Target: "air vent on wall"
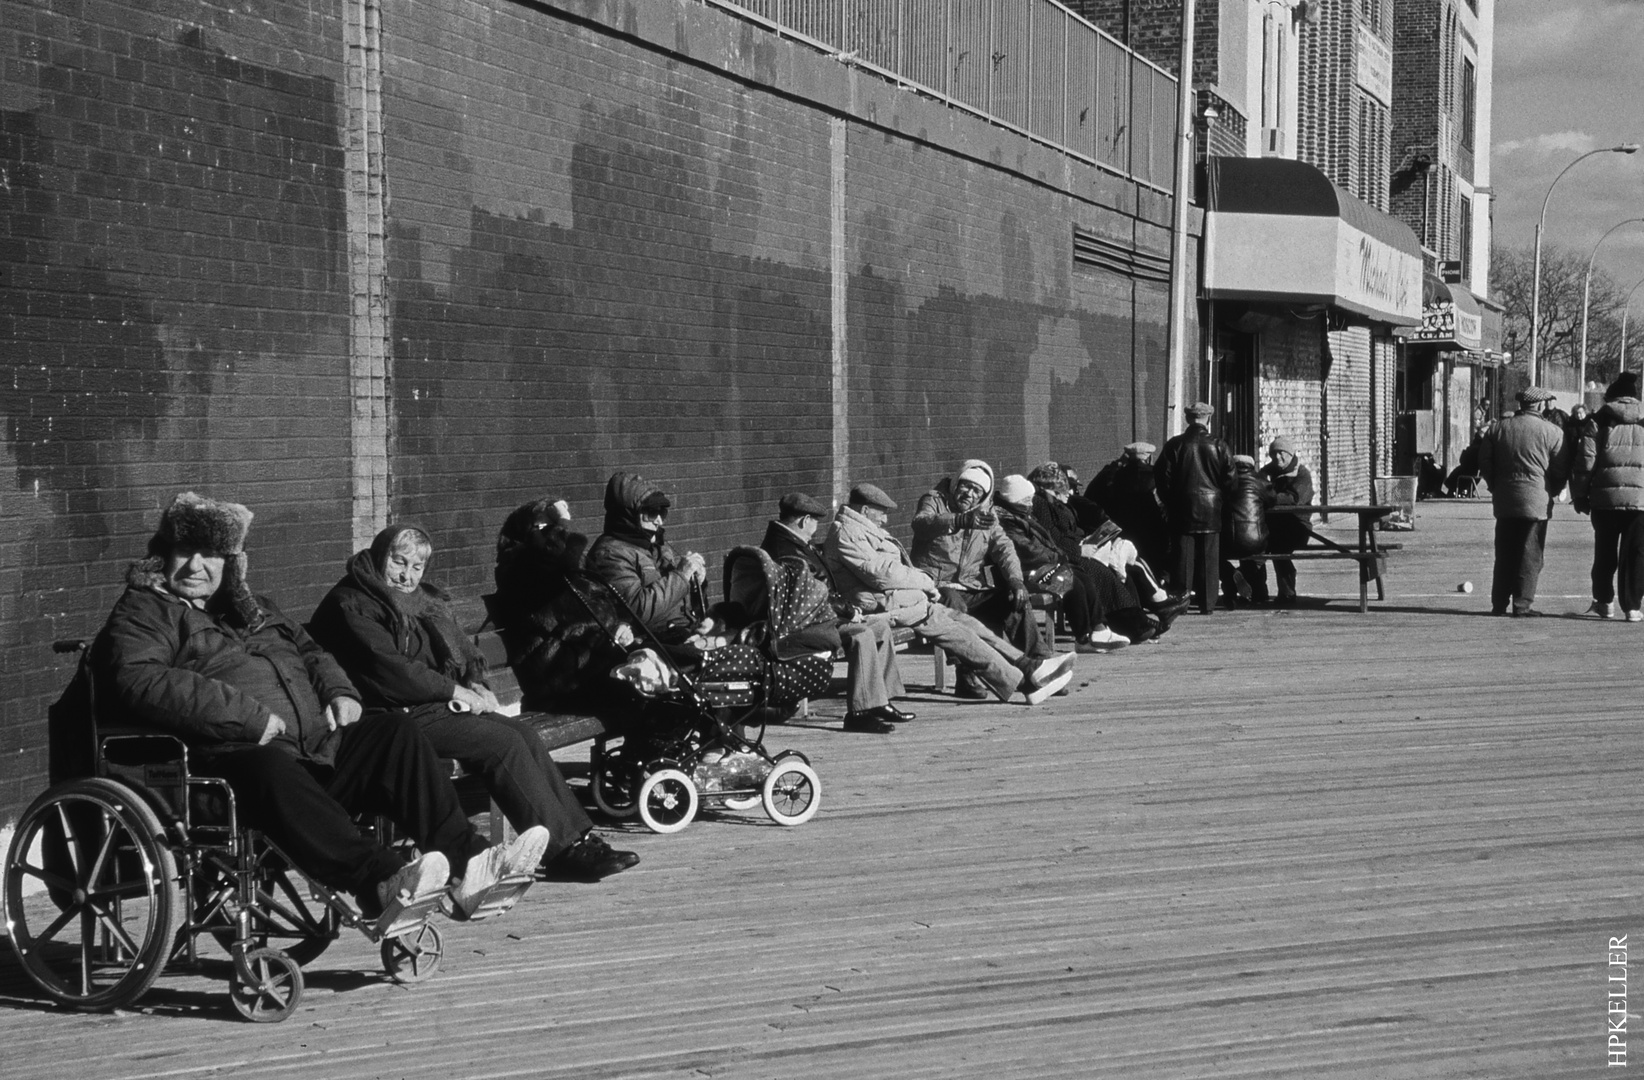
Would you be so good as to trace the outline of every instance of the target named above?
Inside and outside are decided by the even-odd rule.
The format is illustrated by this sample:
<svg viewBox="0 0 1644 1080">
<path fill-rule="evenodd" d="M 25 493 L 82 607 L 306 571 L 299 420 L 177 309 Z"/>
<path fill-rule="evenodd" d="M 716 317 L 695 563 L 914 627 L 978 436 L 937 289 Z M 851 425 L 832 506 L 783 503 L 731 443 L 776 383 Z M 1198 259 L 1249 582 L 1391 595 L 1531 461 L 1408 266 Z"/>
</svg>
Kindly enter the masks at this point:
<svg viewBox="0 0 1644 1080">
<path fill-rule="evenodd" d="M 1137 249 L 1133 244 L 1126 244 L 1081 228 L 1075 225 L 1073 229 L 1073 261 L 1075 266 L 1108 270 L 1139 280 L 1168 283 L 1170 266 L 1168 254 L 1156 254 Z"/>
</svg>

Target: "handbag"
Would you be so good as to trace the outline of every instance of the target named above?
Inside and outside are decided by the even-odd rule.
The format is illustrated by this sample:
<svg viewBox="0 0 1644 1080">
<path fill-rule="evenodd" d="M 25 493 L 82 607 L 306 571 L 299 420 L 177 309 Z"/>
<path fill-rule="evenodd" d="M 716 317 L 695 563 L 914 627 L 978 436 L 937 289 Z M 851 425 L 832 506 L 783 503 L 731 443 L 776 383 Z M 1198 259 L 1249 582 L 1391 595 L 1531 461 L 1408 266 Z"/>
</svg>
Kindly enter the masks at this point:
<svg viewBox="0 0 1644 1080">
<path fill-rule="evenodd" d="M 1071 566 L 1065 563 L 1050 567 L 1044 567 L 1028 576 L 1027 583 L 1032 590 L 1043 593 L 1051 593 L 1059 597 L 1064 597 L 1073 589 L 1075 582 L 1075 573 Z"/>
</svg>

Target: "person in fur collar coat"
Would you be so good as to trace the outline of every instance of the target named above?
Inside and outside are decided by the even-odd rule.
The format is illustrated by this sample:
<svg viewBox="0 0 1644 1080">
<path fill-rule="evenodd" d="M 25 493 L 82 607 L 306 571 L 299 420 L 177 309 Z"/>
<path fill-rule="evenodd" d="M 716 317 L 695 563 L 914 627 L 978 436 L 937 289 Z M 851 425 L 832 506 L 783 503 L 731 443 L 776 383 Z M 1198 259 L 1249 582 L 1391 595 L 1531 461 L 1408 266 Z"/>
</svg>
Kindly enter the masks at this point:
<svg viewBox="0 0 1644 1080">
<path fill-rule="evenodd" d="M 545 830 L 539 857 L 544 874 L 557 880 L 597 881 L 638 863 L 637 854 L 612 850 L 598 835 L 544 744 L 527 722 L 501 713 L 501 705 L 484 681 L 485 661 L 452 614 L 449 594 L 423 577 L 434 551 L 430 538 L 417 526 L 402 523 L 379 532 L 371 547 L 351 557 L 343 577 L 320 604 L 308 626 L 311 635 L 335 656 L 360 690 L 368 716 L 383 710 L 412 716 L 439 755 L 455 759 L 483 778 L 487 791 L 520 835 Z"/>
</svg>

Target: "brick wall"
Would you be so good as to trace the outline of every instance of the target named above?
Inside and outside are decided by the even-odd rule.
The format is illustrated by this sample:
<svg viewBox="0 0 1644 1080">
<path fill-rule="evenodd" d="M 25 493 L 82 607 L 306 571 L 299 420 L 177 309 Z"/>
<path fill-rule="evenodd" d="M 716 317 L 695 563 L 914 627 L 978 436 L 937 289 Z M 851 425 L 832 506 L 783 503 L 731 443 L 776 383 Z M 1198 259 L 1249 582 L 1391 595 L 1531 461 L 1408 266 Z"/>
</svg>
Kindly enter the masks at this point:
<svg viewBox="0 0 1644 1080">
<path fill-rule="evenodd" d="M 1299 86 L 1297 157 L 1317 167 L 1338 185 L 1379 209 L 1387 209 L 1391 129 L 1389 109 L 1357 86 L 1357 31 L 1363 25 L 1391 46 L 1393 39 L 1391 12 L 1383 0 L 1370 4 L 1326 3 L 1318 23 L 1302 25 L 1298 48 Z M 1400 91 L 1395 77 L 1394 95 Z"/>
<path fill-rule="evenodd" d="M 1180 68 L 1182 0 L 1068 0 L 1067 6 L 1099 28 L 1174 75 Z M 1196 85 L 1217 83 L 1219 73 L 1220 0 L 1195 0 L 1193 81 Z"/>
<path fill-rule="evenodd" d="M 348 552 L 347 402 L 342 151 L 337 121 L 340 51 L 336 18 L 327 6 L 270 0 L 251 19 L 229 4 L 44 0 L 8 6 L 0 25 L 4 111 L 0 115 L 0 214 L 6 219 L 0 249 L 0 331 L 7 342 L 0 385 L 0 654 L 0 824 L 44 787 L 43 710 L 68 681 L 69 665 L 48 652 L 50 639 L 95 633 L 170 496 L 185 487 L 250 503 L 258 516 L 251 535 L 252 581 L 306 612 Z"/>
<path fill-rule="evenodd" d="M 388 194 L 385 239 L 386 443 L 391 516 L 425 524 L 440 548 L 432 574 L 471 601 L 488 586 L 495 529 L 513 505 L 548 492 L 568 497 L 585 526 L 598 529 L 600 489 L 612 469 L 638 469 L 675 492 L 669 532 L 716 563 L 731 544 L 756 539 L 779 494 L 796 487 L 838 497 L 851 478 L 876 478 L 904 505 L 966 455 L 988 455 L 1005 473 L 1052 455 L 1092 471 L 1135 437 L 1162 442 L 1166 287 L 1072 263 L 1074 225 L 1159 257 L 1167 255 L 1169 201 L 686 0 L 612 13 L 586 5 L 390 0 L 382 4 L 381 167 Z M 6 659 L 0 721 L 0 825 L 44 786 L 43 710 L 69 676 L 44 647 L 51 637 L 94 633 L 169 496 L 187 486 L 252 505 L 252 579 L 301 617 L 337 577 L 352 545 L 351 344 L 350 216 L 344 160 L 360 110 L 342 94 L 347 40 L 338 6 L 269 0 L 253 13 L 196 3 L 133 5 L 45 0 L 0 24 L 6 111 L 0 118 L 0 205 L 7 217 L 0 313 L 13 342 L 0 388 L 8 482 L 0 502 L 0 632 Z"/>
</svg>

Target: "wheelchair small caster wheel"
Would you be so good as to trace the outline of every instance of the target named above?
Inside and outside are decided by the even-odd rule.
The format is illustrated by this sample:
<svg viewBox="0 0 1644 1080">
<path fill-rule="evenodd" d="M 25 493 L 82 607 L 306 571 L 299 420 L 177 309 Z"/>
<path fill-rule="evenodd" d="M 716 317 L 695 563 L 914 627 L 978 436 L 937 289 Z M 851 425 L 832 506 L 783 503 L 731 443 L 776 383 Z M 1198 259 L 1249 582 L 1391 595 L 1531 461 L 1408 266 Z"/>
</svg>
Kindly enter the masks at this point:
<svg viewBox="0 0 1644 1080">
<path fill-rule="evenodd" d="M 768 816 L 780 825 L 796 826 L 810 820 L 818 810 L 820 803 L 820 780 L 811 766 L 795 758 L 782 758 L 767 777 L 762 792 L 764 807 Z"/>
<path fill-rule="evenodd" d="M 293 1013 L 301 1000 L 304 984 L 300 966 L 281 950 L 265 947 L 249 949 L 236 959 L 230 981 L 230 999 L 236 1011 L 245 1019 L 259 1023 L 273 1023 L 283 1021 Z"/>
<path fill-rule="evenodd" d="M 397 983 L 416 983 L 430 978 L 439 968 L 443 955 L 443 939 L 437 928 L 426 922 L 420 926 L 400 935 L 384 939 L 380 948 L 382 964 L 387 974 Z"/>
<path fill-rule="evenodd" d="M 640 787 L 637 800 L 641 820 L 652 831 L 661 834 L 675 833 L 685 828 L 693 819 L 698 809 L 699 799 L 697 788 L 689 776 L 677 769 L 665 768 L 648 776 Z"/>
</svg>

